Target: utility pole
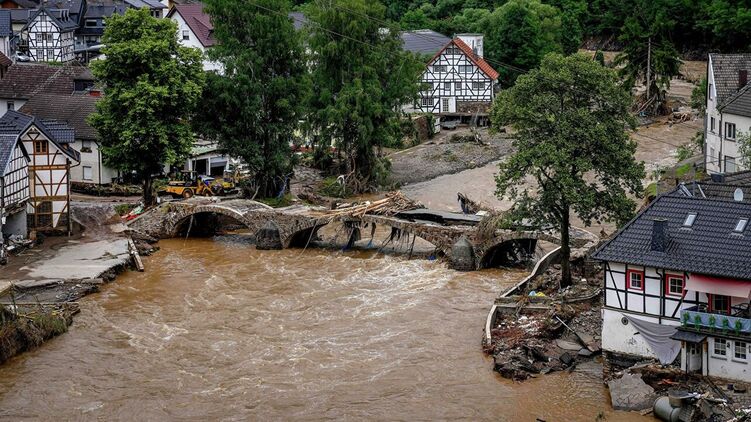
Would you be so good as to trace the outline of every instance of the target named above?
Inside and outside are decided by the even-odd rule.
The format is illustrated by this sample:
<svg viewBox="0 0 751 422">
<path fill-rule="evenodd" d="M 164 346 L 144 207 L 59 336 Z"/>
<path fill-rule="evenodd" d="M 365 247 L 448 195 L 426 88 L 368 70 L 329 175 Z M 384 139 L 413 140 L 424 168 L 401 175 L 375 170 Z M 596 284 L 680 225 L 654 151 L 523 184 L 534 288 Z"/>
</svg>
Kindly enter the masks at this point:
<svg viewBox="0 0 751 422">
<path fill-rule="evenodd" d="M 646 96 L 647 96 L 646 100 L 649 101 L 650 97 L 650 88 L 651 82 L 650 84 L 651 76 L 651 35 L 648 39 L 648 49 L 647 58 L 646 81 Z"/>
</svg>

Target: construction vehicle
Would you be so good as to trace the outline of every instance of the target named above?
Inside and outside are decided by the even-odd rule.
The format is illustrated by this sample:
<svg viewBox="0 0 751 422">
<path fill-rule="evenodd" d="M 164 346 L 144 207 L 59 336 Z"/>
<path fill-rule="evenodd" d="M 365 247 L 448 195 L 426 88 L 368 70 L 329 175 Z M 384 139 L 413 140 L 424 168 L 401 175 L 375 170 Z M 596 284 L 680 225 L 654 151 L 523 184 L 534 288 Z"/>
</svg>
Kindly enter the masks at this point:
<svg viewBox="0 0 751 422">
<path fill-rule="evenodd" d="M 163 194 L 168 194 L 174 197 L 190 198 L 195 195 L 204 196 L 213 196 L 221 189 L 223 192 L 222 183 L 215 183 L 216 179 L 198 174 L 194 171 L 182 171 L 174 178 L 169 180 L 168 184 L 159 192 Z"/>
</svg>

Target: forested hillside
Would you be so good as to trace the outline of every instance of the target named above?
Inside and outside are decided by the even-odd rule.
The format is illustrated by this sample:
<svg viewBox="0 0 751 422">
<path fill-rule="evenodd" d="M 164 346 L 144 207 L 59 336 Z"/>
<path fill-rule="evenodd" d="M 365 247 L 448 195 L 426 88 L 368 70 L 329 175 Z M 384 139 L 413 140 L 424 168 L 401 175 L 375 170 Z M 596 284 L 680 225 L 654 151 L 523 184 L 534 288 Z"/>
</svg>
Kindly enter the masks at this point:
<svg viewBox="0 0 751 422">
<path fill-rule="evenodd" d="M 699 58 L 709 51 L 735 52 L 748 49 L 751 44 L 751 0 L 485 0 L 381 0 L 387 8 L 386 17 L 404 29 L 432 29 L 447 35 L 465 32 L 480 32 L 486 35 L 486 56 L 490 61 L 504 63 L 526 70 L 536 67 L 547 52 L 571 53 L 587 42 L 589 47 L 622 49 L 643 43 L 645 52 L 647 43 L 651 39 L 653 51 L 657 56 L 675 56 L 679 53 L 688 58 Z M 512 71 L 506 70 L 503 78 L 513 78 Z M 310 1 L 297 0 L 299 6 Z"/>
</svg>

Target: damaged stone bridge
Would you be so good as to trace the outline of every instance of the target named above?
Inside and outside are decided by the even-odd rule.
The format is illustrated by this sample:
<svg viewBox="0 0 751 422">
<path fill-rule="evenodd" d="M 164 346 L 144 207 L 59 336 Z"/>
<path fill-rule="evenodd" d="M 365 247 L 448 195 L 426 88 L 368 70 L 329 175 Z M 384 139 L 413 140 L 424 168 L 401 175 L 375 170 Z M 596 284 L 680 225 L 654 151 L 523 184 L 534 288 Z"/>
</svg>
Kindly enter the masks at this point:
<svg viewBox="0 0 751 422">
<path fill-rule="evenodd" d="M 554 231 L 525 229 L 511 230 L 500 229 L 488 235 L 481 233 L 476 226 L 482 217 L 422 209 L 399 213 L 394 216 L 367 214 L 355 216 L 349 215 L 331 215 L 324 210 L 305 206 L 294 206 L 275 209 L 256 201 L 236 199 L 222 201 L 195 198 L 190 200 L 162 204 L 128 223 L 130 229 L 157 238 L 177 237 L 203 225 L 207 216 L 227 218 L 255 234 L 257 249 L 277 249 L 306 246 L 320 228 L 332 223 L 344 224 L 350 231 L 350 241 L 359 239 L 361 229 L 375 226 L 390 227 L 393 235 L 408 235 L 421 238 L 435 246 L 436 251 L 448 257 L 452 268 L 463 270 L 472 270 L 495 266 L 509 256 L 533 253 L 538 240 L 560 244 L 560 237 Z M 598 241 L 597 237 L 580 229 L 571 229 L 572 248 L 589 248 Z"/>
</svg>

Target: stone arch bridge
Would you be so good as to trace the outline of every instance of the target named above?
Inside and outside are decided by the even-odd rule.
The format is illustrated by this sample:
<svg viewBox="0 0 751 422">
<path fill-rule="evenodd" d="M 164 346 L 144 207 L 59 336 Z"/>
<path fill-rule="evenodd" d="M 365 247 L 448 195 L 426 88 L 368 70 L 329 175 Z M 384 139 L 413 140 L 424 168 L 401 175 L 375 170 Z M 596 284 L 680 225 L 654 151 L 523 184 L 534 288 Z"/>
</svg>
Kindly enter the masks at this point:
<svg viewBox="0 0 751 422">
<path fill-rule="evenodd" d="M 354 228 L 370 225 L 389 227 L 396 231 L 418 237 L 434 245 L 436 250 L 449 257 L 452 268 L 463 270 L 473 270 L 489 266 L 495 255 L 511 245 L 534 248 L 538 239 L 560 245 L 560 238 L 557 232 L 538 230 L 497 230 L 491 235 L 482 236 L 471 220 L 479 221 L 479 217 L 456 214 L 458 221 L 427 221 L 419 217 L 428 214 L 451 217 L 450 213 L 421 210 L 416 214 L 405 213 L 394 216 L 367 214 L 360 216 L 330 216 L 318 209 L 304 206 L 295 206 L 275 209 L 256 201 L 236 199 L 221 201 L 200 198 L 163 204 L 127 223 L 130 229 L 157 238 L 177 237 L 199 215 L 219 215 L 227 217 L 248 228 L 256 237 L 257 249 L 277 249 L 305 246 L 321 227 L 334 222 L 339 222 Z M 571 229 L 572 249 L 588 249 L 598 241 L 598 237 L 579 229 Z"/>
</svg>

